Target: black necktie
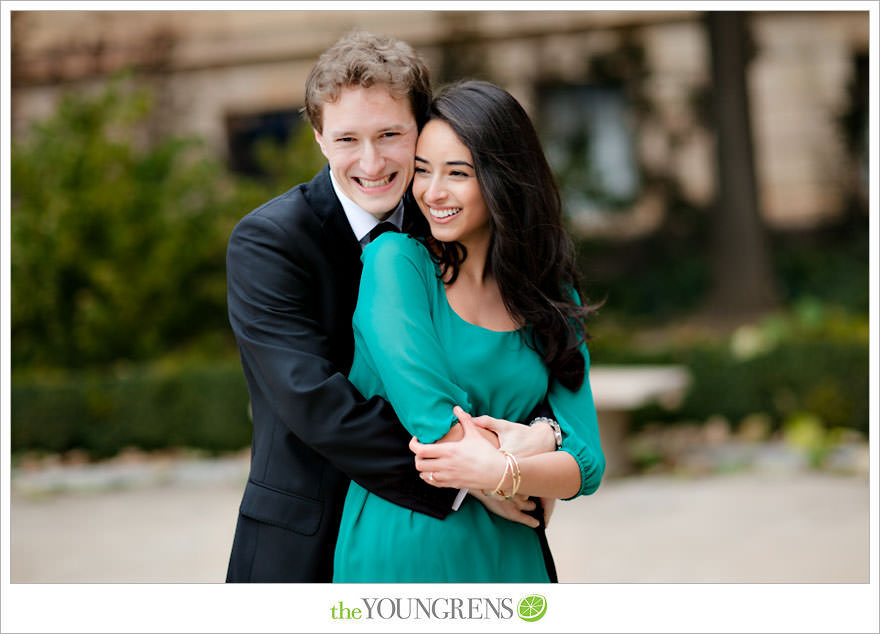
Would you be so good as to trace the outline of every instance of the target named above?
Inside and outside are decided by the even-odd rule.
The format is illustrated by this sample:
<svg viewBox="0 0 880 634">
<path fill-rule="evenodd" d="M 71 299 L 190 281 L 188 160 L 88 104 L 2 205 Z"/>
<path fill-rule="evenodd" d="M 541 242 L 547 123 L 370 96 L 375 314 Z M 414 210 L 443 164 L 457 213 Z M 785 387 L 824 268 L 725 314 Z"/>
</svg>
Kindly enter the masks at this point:
<svg viewBox="0 0 880 634">
<path fill-rule="evenodd" d="M 385 232 L 388 231 L 398 232 L 399 230 L 396 225 L 391 222 L 387 221 L 383 221 L 377 225 L 368 233 L 368 237 L 367 244 L 368 244 L 374 240 L 380 235 Z"/>
</svg>

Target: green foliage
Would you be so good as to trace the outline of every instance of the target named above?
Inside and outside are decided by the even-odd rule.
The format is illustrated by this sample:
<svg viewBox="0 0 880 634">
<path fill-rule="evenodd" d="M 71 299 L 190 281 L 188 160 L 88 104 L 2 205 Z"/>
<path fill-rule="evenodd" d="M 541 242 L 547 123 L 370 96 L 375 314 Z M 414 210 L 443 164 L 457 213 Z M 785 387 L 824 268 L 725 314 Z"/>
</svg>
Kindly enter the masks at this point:
<svg viewBox="0 0 880 634">
<path fill-rule="evenodd" d="M 67 94 L 52 117 L 36 126 L 12 148 L 12 312 L 13 364 L 76 367 L 105 364 L 120 359 L 147 359 L 192 341 L 208 330 L 225 327 L 224 245 L 241 210 L 233 192 L 223 186 L 222 166 L 210 159 L 195 140 L 175 137 L 152 139 L 146 133 L 150 107 L 148 96 L 120 80 L 98 95 Z"/>
<path fill-rule="evenodd" d="M 307 125 L 286 145 L 260 148 L 266 177 L 256 181 L 231 174 L 197 138 L 153 135 L 161 116 L 134 77 L 119 77 L 98 93 L 67 93 L 54 114 L 13 142 L 12 166 L 12 449 L 60 452 L 79 447 L 95 457 L 110 457 L 128 445 L 147 450 L 179 446 L 218 451 L 239 449 L 250 443 L 251 426 L 247 416 L 248 396 L 226 316 L 225 253 L 228 237 L 238 219 L 258 205 L 314 175 L 324 163 Z"/>
<path fill-rule="evenodd" d="M 766 413 L 776 430 L 793 417 L 809 415 L 828 428 L 849 428 L 867 434 L 869 397 L 868 382 L 868 323 L 866 318 L 852 316 L 842 310 L 828 307 L 814 301 L 805 301 L 796 305 L 792 311 L 772 315 L 759 324 L 741 327 L 728 338 L 666 351 L 664 361 L 677 360 L 688 368 L 692 377 L 692 385 L 682 406 L 671 413 L 652 407 L 636 412 L 637 426 L 652 421 L 704 421 L 715 415 L 721 415 L 735 425 L 756 412 Z M 650 360 L 656 362 L 660 355 L 656 355 Z"/>
<path fill-rule="evenodd" d="M 694 376 L 692 390 L 683 408 L 685 417 L 702 421 L 714 414 L 721 414 L 734 422 L 756 411 L 770 412 L 777 421 L 785 420 L 789 415 L 802 410 L 812 412 L 828 425 L 849 427 L 868 432 L 868 353 L 866 344 L 816 343 L 791 342 L 779 346 L 772 351 L 752 359 L 737 361 L 725 350 L 694 350 L 688 364 Z"/>
<path fill-rule="evenodd" d="M 697 310 L 711 283 L 711 274 L 706 246 L 707 224 L 705 214 L 679 202 L 670 212 L 666 222 L 657 232 L 637 239 L 619 242 L 605 239 L 575 238 L 577 261 L 582 277 L 583 287 L 591 301 L 606 300 L 602 312 L 614 324 L 624 323 L 631 327 L 665 322 Z"/>
<path fill-rule="evenodd" d="M 271 190 L 283 191 L 295 184 L 310 181 L 326 162 L 316 141 L 311 126 L 303 122 L 286 143 L 282 144 L 268 140 L 258 143 L 255 150 L 256 160 L 265 174 L 263 181 Z"/>
<path fill-rule="evenodd" d="M 231 174 L 197 138 L 153 135 L 162 118 L 134 77 L 118 77 L 100 92 L 65 94 L 54 114 L 14 141 L 12 151 L 12 450 L 62 452 L 79 447 L 95 457 L 109 457 L 128 445 L 147 450 L 179 446 L 215 451 L 236 450 L 249 445 L 248 395 L 226 316 L 225 253 L 228 237 L 238 219 L 258 205 L 314 175 L 324 163 L 307 125 L 288 145 L 260 149 L 267 176 L 256 181 Z"/>
<path fill-rule="evenodd" d="M 820 417 L 807 413 L 800 412 L 792 415 L 785 421 L 783 429 L 785 442 L 804 452 L 807 456 L 810 466 L 817 469 L 822 467 L 831 453 L 838 445 L 845 434 L 845 430 L 841 428 L 827 428 Z"/>
<path fill-rule="evenodd" d="M 205 364 L 188 364 L 181 367 L 164 368 L 140 366 L 130 374 L 121 376 L 91 371 L 82 371 L 49 377 L 33 374 L 13 376 L 11 389 L 11 410 L 12 414 L 11 451 L 64 452 L 73 449 L 83 449 L 93 458 L 110 458 L 126 447 L 134 446 L 145 450 L 185 447 L 217 452 L 238 450 L 250 444 L 252 430 L 248 415 L 248 396 L 240 365 L 236 362 Z"/>
<path fill-rule="evenodd" d="M 869 242 L 868 215 L 857 212 L 852 214 L 837 226 L 812 235 L 793 237 L 787 240 L 780 236 L 774 237 L 774 253 L 784 301 L 790 303 L 806 298 L 815 298 L 855 311 L 867 313 L 869 298 Z"/>
<path fill-rule="evenodd" d="M 579 268 L 582 272 L 584 290 L 592 301 L 606 301 L 601 314 L 610 316 L 613 321 L 621 319 L 632 325 L 667 321 L 697 308 L 709 284 L 709 273 L 701 253 L 680 245 L 677 250 L 670 241 L 662 244 L 652 237 L 642 242 L 625 246 L 582 240 L 576 242 Z"/>
<path fill-rule="evenodd" d="M 654 233 L 639 239 L 621 242 L 575 237 L 575 245 L 584 289 L 592 301 L 607 300 L 596 325 L 597 332 L 604 329 L 603 320 L 633 328 L 674 322 L 699 310 L 712 284 L 712 278 L 706 213 L 680 204 L 671 210 L 665 224 Z M 834 305 L 854 313 L 868 313 L 869 236 L 867 215 L 854 211 L 835 225 L 798 234 L 779 232 L 772 236 L 772 258 L 782 304 L 788 306 L 804 301 L 818 301 L 826 305 Z"/>
</svg>

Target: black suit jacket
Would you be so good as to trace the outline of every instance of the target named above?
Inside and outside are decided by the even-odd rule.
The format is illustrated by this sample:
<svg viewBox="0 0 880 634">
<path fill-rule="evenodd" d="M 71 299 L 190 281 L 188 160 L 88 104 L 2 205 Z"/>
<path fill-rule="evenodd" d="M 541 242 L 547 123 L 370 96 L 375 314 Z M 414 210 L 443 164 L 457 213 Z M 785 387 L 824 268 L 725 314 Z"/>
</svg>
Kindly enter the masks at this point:
<svg viewBox="0 0 880 634">
<path fill-rule="evenodd" d="M 344 498 L 351 478 L 373 493 L 400 505 L 441 519 L 450 512 L 456 490 L 431 488 L 418 477 L 408 445 L 410 437 L 386 401 L 376 398 L 365 400 L 346 378 L 353 358 L 352 314 L 355 308 L 361 272 L 361 250 L 331 184 L 327 166 L 310 182 L 297 186 L 246 215 L 233 230 L 227 250 L 228 309 L 250 395 L 254 427 L 250 475 L 243 495 L 226 581 L 331 582 L 332 560 Z M 418 222 L 422 217 L 415 206 L 407 203 L 406 222 Z"/>
</svg>

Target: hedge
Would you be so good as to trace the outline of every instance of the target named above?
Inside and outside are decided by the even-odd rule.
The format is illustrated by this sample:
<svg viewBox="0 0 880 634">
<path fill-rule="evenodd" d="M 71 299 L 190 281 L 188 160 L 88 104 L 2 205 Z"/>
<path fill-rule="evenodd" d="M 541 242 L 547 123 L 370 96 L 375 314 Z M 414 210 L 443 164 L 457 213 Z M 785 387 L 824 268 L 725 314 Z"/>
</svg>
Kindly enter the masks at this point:
<svg viewBox="0 0 880 634">
<path fill-rule="evenodd" d="M 692 381 L 687 395 L 678 409 L 668 411 L 656 406 L 644 407 L 633 413 L 633 426 L 637 429 L 648 423 L 701 422 L 715 416 L 723 416 L 735 429 L 742 420 L 752 414 L 768 415 L 773 430 L 780 430 L 788 419 L 800 415 L 809 414 L 821 422 L 824 427 L 853 429 L 867 436 L 869 416 L 869 359 L 867 343 L 849 342 L 800 342 L 781 343 L 772 350 L 748 359 L 738 359 L 726 348 L 719 346 L 700 346 L 681 352 L 678 361 L 688 368 Z"/>
<path fill-rule="evenodd" d="M 171 370 L 139 367 L 126 376 L 110 376 L 87 372 L 71 373 L 53 377 L 30 375 L 13 376 L 11 384 L 11 451 L 63 452 L 73 449 L 82 449 L 95 458 L 111 457 L 124 448 L 132 446 L 147 450 L 180 447 L 200 449 L 215 453 L 238 450 L 250 444 L 252 432 L 248 411 L 248 396 L 241 368 L 238 363 L 226 362 L 212 365 L 195 365 Z"/>
<path fill-rule="evenodd" d="M 790 342 L 766 354 L 740 361 L 733 360 L 725 350 L 693 350 L 687 361 L 694 381 L 691 389 L 678 415 L 701 421 L 715 414 L 723 415 L 735 425 L 748 415 L 758 412 L 769 414 L 773 420 L 780 424 L 793 415 L 806 412 L 815 415 L 829 428 L 840 427 L 852 428 L 867 434 L 869 398 L 868 380 L 869 370 L 868 347 L 864 344 L 832 342 Z"/>
<path fill-rule="evenodd" d="M 248 414 L 248 395 L 240 366 L 237 361 L 159 370 L 141 367 L 126 376 L 105 376 L 83 372 L 52 378 L 20 374 L 12 379 L 12 451 L 62 452 L 77 448 L 96 458 L 110 457 L 129 445 L 149 450 L 183 446 L 212 452 L 235 451 L 250 445 L 252 429 Z M 695 345 L 640 358 L 632 350 L 615 354 L 600 345 L 593 356 L 593 363 L 681 363 L 689 369 L 693 383 L 681 407 L 672 412 L 649 406 L 633 413 L 634 430 L 649 422 L 704 421 L 719 414 L 735 426 L 749 414 L 767 414 L 777 430 L 791 417 L 809 413 L 829 428 L 849 428 L 868 433 L 868 341 L 839 341 L 816 339 L 779 342 L 744 358 L 725 343 Z"/>
</svg>

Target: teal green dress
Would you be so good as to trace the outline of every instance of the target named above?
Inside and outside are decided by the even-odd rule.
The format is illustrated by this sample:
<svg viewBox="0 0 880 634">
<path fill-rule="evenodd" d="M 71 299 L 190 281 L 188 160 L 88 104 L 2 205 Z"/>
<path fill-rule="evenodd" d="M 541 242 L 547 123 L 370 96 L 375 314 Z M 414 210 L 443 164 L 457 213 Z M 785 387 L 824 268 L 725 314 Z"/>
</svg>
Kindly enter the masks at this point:
<svg viewBox="0 0 880 634">
<path fill-rule="evenodd" d="M 390 401 L 406 429 L 424 443 L 436 442 L 457 421 L 451 410 L 457 404 L 475 416 L 484 414 L 521 422 L 546 395 L 563 432 L 563 450 L 573 455 L 581 469 L 580 495 L 595 492 L 604 470 L 595 410 L 588 380 L 574 393 L 554 383 L 547 395 L 548 374 L 540 357 L 525 344 L 521 331 L 491 331 L 462 320 L 450 307 L 437 268 L 424 244 L 405 234 L 385 233 L 364 249 L 364 267 L 354 319 L 355 355 L 349 378 L 365 397 L 377 395 Z M 460 508 L 441 520 L 395 505 L 352 483 L 346 497 L 335 554 L 333 582 L 548 582 L 538 536 L 532 528 L 494 516 L 473 496 L 466 496 Z M 588 361 L 586 346 L 581 350 Z"/>
</svg>

